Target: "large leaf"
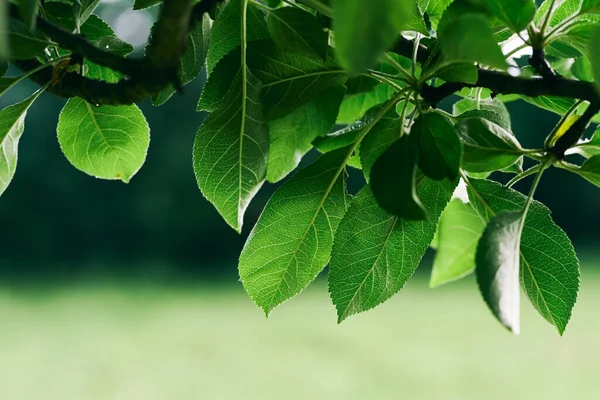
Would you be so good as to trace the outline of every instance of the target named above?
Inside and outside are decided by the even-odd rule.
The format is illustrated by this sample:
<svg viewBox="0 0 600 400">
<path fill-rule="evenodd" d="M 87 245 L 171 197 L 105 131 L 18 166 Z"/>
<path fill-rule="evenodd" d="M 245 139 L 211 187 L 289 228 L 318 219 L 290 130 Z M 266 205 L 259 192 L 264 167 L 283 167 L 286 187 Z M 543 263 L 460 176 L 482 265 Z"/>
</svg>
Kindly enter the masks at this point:
<svg viewBox="0 0 600 400">
<path fill-rule="evenodd" d="M 486 226 L 470 204 L 464 203 L 461 199 L 455 198 L 448 205 L 441 216 L 436 233 L 437 239 L 436 252 L 430 282 L 432 288 L 461 278 L 471 273 L 475 268 L 475 254 L 478 242 L 485 227 Z"/>
<path fill-rule="evenodd" d="M 104 50 L 109 51 L 124 56 L 132 52 L 134 47 L 118 38 L 117 36 L 109 25 L 101 19 L 94 15 L 90 15 L 85 23 L 81 27 L 81 32 L 88 40 Z"/>
<path fill-rule="evenodd" d="M 28 109 L 42 92 L 42 89 L 23 101 L 7 107 L 0 111 L 0 195 L 4 192 L 10 183 L 15 173 L 18 155 L 18 143 L 24 129 L 24 122 L 26 115 Z"/>
<path fill-rule="evenodd" d="M 241 231 L 244 213 L 249 203 L 263 183 L 266 176 L 269 143 L 268 128 L 260 101 L 261 82 L 247 69 L 241 68 L 229 90 L 216 110 L 208 116 L 198 131 L 194 144 L 194 169 L 199 187 L 206 198 L 213 203 L 226 222 L 237 231 Z"/>
<path fill-rule="evenodd" d="M 267 181 L 276 182 L 283 178 L 298 165 L 302 158 L 312 147 L 311 143 L 314 139 L 327 133 L 334 125 L 339 108 L 345 92 L 344 85 L 336 85 L 324 91 L 321 95 L 281 118 L 269 121 L 269 134 L 270 138 L 269 157 L 267 172 Z"/>
<path fill-rule="evenodd" d="M 322 156 L 319 160 L 295 175 L 275 192 L 252 231 L 240 256 L 239 270 L 240 276 L 246 290 L 254 301 L 268 314 L 278 305 L 302 291 L 322 270 L 329 260 L 335 232 L 346 210 L 345 175 L 344 166 L 349 149 L 342 149 Z"/>
<path fill-rule="evenodd" d="M 460 100 L 453 105 L 453 114 L 459 118 L 481 118 L 489 120 L 500 126 L 510 132 L 511 130 L 511 122 L 510 115 L 504 103 L 496 98 L 493 99 L 489 98 L 478 101 L 475 99 L 469 98 L 465 98 Z"/>
<path fill-rule="evenodd" d="M 557 328 L 560 334 L 564 332 L 577 297 L 579 282 L 579 264 L 572 245 L 565 232 L 554 223 L 547 208 L 541 203 L 533 201 L 525 220 L 520 247 L 521 254 L 520 271 L 521 284 L 533 305 L 543 317 Z M 471 203 L 486 223 L 496 215 L 501 213 L 522 210 L 527 197 L 518 192 L 491 181 L 471 179 L 468 189 Z"/>
<path fill-rule="evenodd" d="M 280 46 L 285 49 L 310 58 L 315 57 L 323 59 L 327 58 L 328 48 L 328 34 L 315 16 L 303 10 L 293 7 L 284 7 L 275 10 L 268 13 L 267 25 L 273 39 Z"/>
<path fill-rule="evenodd" d="M 393 109 L 387 113 L 377 122 L 369 133 L 365 136 L 360 145 L 360 158 L 363 171 L 366 180 L 370 181 L 371 170 L 377 159 L 393 144 L 399 139 L 402 134 L 402 121 L 400 116 Z"/>
<path fill-rule="evenodd" d="M 434 235 L 439 217 L 451 197 L 456 184 L 447 180 L 441 181 L 433 181 L 425 178 L 420 181 L 417 189 L 428 215 L 427 219 L 420 221 L 403 220 L 388 213 L 379 207 L 369 185 L 362 189 L 352 202 L 337 231 L 332 252 L 329 275 L 329 291 L 336 308 L 340 322 L 351 315 L 368 310 L 384 302 L 400 290 L 412 275 L 420 262 Z"/>
<path fill-rule="evenodd" d="M 518 334 L 520 330 L 519 258 L 521 234 L 521 220 L 524 215 L 520 212 L 507 212 L 495 216 L 489 222 L 482 235 L 477 247 L 476 256 L 476 274 L 480 292 L 491 311 L 502 324 L 513 333 Z"/>
<path fill-rule="evenodd" d="M 18 4 L 20 9 L 20 14 L 23 20 L 30 29 L 35 29 L 36 23 L 39 7 L 39 0 L 19 0 Z"/>
<path fill-rule="evenodd" d="M 525 29 L 533 19 L 537 9 L 534 0 L 483 0 L 483 3 L 488 10 L 494 15 L 502 20 L 515 32 L 519 32 Z"/>
<path fill-rule="evenodd" d="M 396 90 L 387 84 L 378 84 L 369 91 L 355 93 L 346 97 L 342 103 L 340 109 L 337 122 L 340 124 L 350 124 L 363 116 L 368 110 L 377 105 L 384 103 L 392 97 Z"/>
<path fill-rule="evenodd" d="M 266 23 L 264 13 L 251 5 L 247 5 L 246 16 L 246 20 L 242 22 L 242 4 L 248 0 L 230 0 L 222 12 L 218 16 L 212 27 L 210 40 L 210 44 L 207 56 L 207 70 L 210 75 L 220 59 L 240 45 L 241 41 L 242 24 L 245 22 L 247 29 L 247 35 L 246 39 L 248 42 L 268 38 L 269 34 Z"/>
<path fill-rule="evenodd" d="M 333 5 L 334 19 L 335 44 L 338 57 L 341 63 L 345 68 L 354 73 L 362 72 L 366 69 L 372 67 L 383 54 L 398 38 L 400 31 L 407 26 L 413 16 L 415 4 L 414 0 L 380 0 L 375 4 L 370 0 L 336 0 Z"/>
<path fill-rule="evenodd" d="M 149 145 L 150 135 L 149 127 L 140 109 L 136 105 L 120 106 L 105 106 L 97 107 L 91 105 L 81 98 L 71 98 L 65 105 L 60 115 L 57 128 L 58 138 L 62 151 L 73 166 L 82 171 L 98 178 L 120 180 L 126 183 L 134 176 L 144 163 Z"/>
<path fill-rule="evenodd" d="M 33 32 L 21 21 L 14 19 L 10 19 L 9 23 L 0 28 L 0 35 L 6 34 L 8 38 L 10 53 L 10 58 L 17 59 L 26 59 L 33 58 L 44 50 L 48 46 L 52 43 L 43 35 L 41 33 Z"/>
</svg>

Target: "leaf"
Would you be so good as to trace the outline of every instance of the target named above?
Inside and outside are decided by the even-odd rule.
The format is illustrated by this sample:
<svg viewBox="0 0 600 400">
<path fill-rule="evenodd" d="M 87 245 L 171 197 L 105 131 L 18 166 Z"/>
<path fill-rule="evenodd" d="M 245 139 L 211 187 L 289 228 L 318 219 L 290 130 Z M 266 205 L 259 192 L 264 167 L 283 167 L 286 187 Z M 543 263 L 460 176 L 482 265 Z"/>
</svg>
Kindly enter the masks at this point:
<svg viewBox="0 0 600 400">
<path fill-rule="evenodd" d="M 593 155 L 584 162 L 581 167 L 567 167 L 568 170 L 577 174 L 584 178 L 596 186 L 600 186 L 600 155 Z"/>
<path fill-rule="evenodd" d="M 371 0 L 337 0 L 333 3 L 335 42 L 337 55 L 341 64 L 352 73 L 359 73 L 373 66 L 386 50 L 388 50 L 397 39 L 400 31 L 406 26 L 413 16 L 415 4 L 413 0 L 379 0 L 375 7 Z"/>
<path fill-rule="evenodd" d="M 579 284 L 579 263 L 572 245 L 565 232 L 554 223 L 547 208 L 537 201 L 533 201 L 524 224 L 520 247 L 521 253 L 520 273 L 521 285 L 536 309 L 543 317 L 557 328 L 560 334 L 564 332 L 576 300 Z M 469 199 L 478 213 L 486 223 L 495 215 L 505 212 L 522 210 L 527 196 L 492 181 L 471 179 L 468 187 Z"/>
<path fill-rule="evenodd" d="M 323 28 L 315 16 L 301 9 L 293 7 L 284 7 L 268 12 L 267 25 L 268 29 L 272 38 L 278 45 L 287 50 L 309 58 L 316 57 L 322 59 L 327 58 L 328 48 L 328 34 Z"/>
<path fill-rule="evenodd" d="M 61 111 L 57 128 L 59 144 L 65 156 L 74 167 L 90 175 L 103 179 L 117 179 L 127 183 L 134 176 L 144 163 L 149 145 L 150 135 L 149 127 L 140 109 L 136 105 L 120 106 L 106 106 L 94 107 L 81 98 L 70 98 Z"/>
<path fill-rule="evenodd" d="M 140 10 L 149 8 L 157 5 L 162 3 L 164 1 L 162 0 L 135 0 L 134 2 L 133 9 L 136 10 Z"/>
<path fill-rule="evenodd" d="M 225 7 L 219 14 L 212 27 L 210 40 L 210 44 L 207 56 L 207 70 L 210 76 L 220 59 L 241 45 L 241 31 L 242 23 L 241 19 L 242 11 L 242 3 L 248 0 L 230 0 Z M 251 41 L 270 38 L 263 12 L 259 10 L 250 4 L 247 7 L 246 23 L 247 27 L 247 42 Z"/>
<path fill-rule="evenodd" d="M 210 21 L 208 15 L 204 14 L 201 21 L 191 30 L 188 36 L 186 49 L 180 61 L 179 72 L 179 77 L 182 88 L 197 77 L 204 66 L 206 57 L 208 51 L 210 34 Z M 174 85 L 170 84 L 164 89 L 152 98 L 153 105 L 158 106 L 165 103 L 176 91 Z"/>
<path fill-rule="evenodd" d="M 267 172 L 267 181 L 276 182 L 282 179 L 297 167 L 302 158 L 312 147 L 311 143 L 314 139 L 327 133 L 334 125 L 339 108 L 345 92 L 344 85 L 336 85 L 326 90 L 318 97 L 283 117 L 279 119 L 269 121 L 269 133 L 270 137 L 269 158 Z"/>
<path fill-rule="evenodd" d="M 346 97 L 342 103 L 340 109 L 338 116 L 337 123 L 342 124 L 350 124 L 363 116 L 368 110 L 377 105 L 382 104 L 391 98 L 395 92 L 395 89 L 386 84 L 377 84 L 371 91 L 357 93 Z"/>
<path fill-rule="evenodd" d="M 100 0 L 75 0 L 73 3 L 73 8 L 75 16 L 77 26 L 82 26 L 86 22 L 100 2 Z"/>
<path fill-rule="evenodd" d="M 415 148 L 418 149 L 418 164 L 421 171 L 428 177 L 436 180 L 440 180 L 446 178 L 453 180 L 457 178 L 461 161 L 462 147 L 461 142 L 454 127 L 446 117 L 434 112 L 420 114 L 411 129 L 410 137 Z"/>
<path fill-rule="evenodd" d="M 436 252 L 430 282 L 430 287 L 436 287 L 461 278 L 473 272 L 475 268 L 475 254 L 478 242 L 485 227 L 484 223 L 469 203 L 463 203 L 462 199 L 454 198 L 447 206 L 441 216 L 436 233 L 437 239 Z"/>
<path fill-rule="evenodd" d="M 511 130 L 511 122 L 510 115 L 504 103 L 496 98 L 494 99 L 489 98 L 485 99 L 481 99 L 478 104 L 477 99 L 465 98 L 460 100 L 453 105 L 453 114 L 459 118 L 481 118 L 489 120 L 500 126 L 510 132 Z"/>
<path fill-rule="evenodd" d="M 370 175 L 370 187 L 380 207 L 395 216 L 412 220 L 422 220 L 426 218 L 426 213 L 417 194 L 416 185 L 416 156 L 413 151 L 409 137 L 405 135 L 385 150 L 373 164 Z"/>
<path fill-rule="evenodd" d="M 8 62 L 5 60 L 0 60 L 0 77 L 3 77 L 6 73 L 8 69 Z"/>
<path fill-rule="evenodd" d="M 523 150 L 520 146 L 516 138 L 509 132 L 490 121 L 479 118 L 460 119 L 455 126 L 463 142 L 463 148 L 462 167 L 466 170 L 472 172 L 490 172 L 508 167 L 512 165 L 522 157 Z"/>
<path fill-rule="evenodd" d="M 367 181 L 370 181 L 371 171 L 373 166 L 377 159 L 393 144 L 399 139 L 402 134 L 402 121 L 399 115 L 393 109 L 382 117 L 361 142 L 360 147 L 360 158 L 364 176 Z"/>
<path fill-rule="evenodd" d="M 36 21 L 39 9 L 39 4 L 38 0 L 19 0 L 18 5 L 19 3 L 20 14 L 23 20 L 28 27 L 33 30 L 36 25 Z"/>
<path fill-rule="evenodd" d="M 10 55 L 10 49 L 7 32 L 3 29 L 0 29 L 0 61 L 8 59 Z M 0 27 L 6 26 L 9 19 L 7 8 L 4 3 L 3 5 L 0 5 Z"/>
<path fill-rule="evenodd" d="M 88 40 L 104 50 L 112 52 L 116 54 L 124 56 L 127 55 L 133 51 L 133 46 L 123 41 L 119 38 L 117 36 L 107 23 L 95 15 L 90 15 L 85 23 L 81 27 L 81 32 Z"/>
<path fill-rule="evenodd" d="M 27 111 L 31 105 L 43 91 L 40 89 L 28 98 L 18 103 L 6 107 L 0 111 L 0 195 L 2 195 L 7 188 L 15 174 L 18 155 L 18 143 L 24 129 L 24 122 Z"/>
<path fill-rule="evenodd" d="M 257 223 L 250 234 L 240 256 L 239 270 L 240 276 L 246 290 L 255 303 L 264 310 L 267 315 L 278 305 L 299 293 L 318 275 L 329 261 L 334 235 L 338 225 L 346 210 L 345 176 L 344 167 L 348 149 L 342 149 L 323 156 L 313 164 L 298 173 L 280 187 L 271 198 Z"/>
<path fill-rule="evenodd" d="M 569 149 L 565 154 L 579 154 L 587 158 L 589 158 L 596 155 L 600 155 L 600 128 L 597 128 L 593 135 L 591 139 L 587 140 L 580 140 L 578 144 Z"/>
<path fill-rule="evenodd" d="M 399 291 L 410 278 L 420 262 L 434 235 L 439 217 L 451 197 L 457 183 L 446 180 L 434 181 L 424 178 L 419 181 L 417 189 L 427 213 L 428 218 L 420 222 L 401 219 L 390 214 L 379 207 L 369 185 L 362 189 L 352 202 L 337 231 L 332 252 L 329 274 L 329 289 L 332 300 L 337 309 L 339 323 L 354 314 L 368 310 L 382 303 Z"/>
<path fill-rule="evenodd" d="M 76 25 L 75 16 L 73 10 L 73 5 L 71 2 L 70 4 L 54 1 L 51 2 L 46 0 L 42 5 L 43 13 L 46 19 L 51 22 L 64 28 L 69 31 L 75 30 Z"/>
<path fill-rule="evenodd" d="M 468 14 L 457 18 L 441 28 L 438 34 L 439 38 L 439 46 L 446 61 L 459 62 L 476 62 L 493 67 L 501 69 L 506 69 L 507 65 L 503 54 L 495 38 L 487 20 L 484 16 L 477 14 Z"/>
<path fill-rule="evenodd" d="M 476 252 L 476 273 L 478 285 L 485 302 L 496 317 L 505 327 L 515 334 L 519 334 L 520 328 L 519 260 L 521 235 L 521 220 L 523 216 L 521 212 L 506 212 L 495 216 L 490 220 L 481 237 Z"/>
<path fill-rule="evenodd" d="M 592 70 L 597 89 L 600 90 L 600 28 L 597 28 L 593 33 L 590 43 L 590 50 L 589 54 L 587 54 L 590 60 Z"/>
<path fill-rule="evenodd" d="M 21 77 L 3 77 L 1 78 L 0 79 L 0 96 L 1 96 L 12 87 L 21 80 Z"/>
<path fill-rule="evenodd" d="M 249 203 L 264 182 L 266 175 L 269 145 L 268 128 L 260 101 L 261 82 L 248 70 L 241 69 L 219 107 L 207 117 L 197 133 L 193 150 L 194 169 L 198 184 L 203 194 L 217 209 L 228 224 L 238 232 L 242 229 L 244 213 Z"/>
<path fill-rule="evenodd" d="M 529 24 L 533 19 L 537 10 L 534 0 L 483 0 L 483 5 L 494 15 L 502 20 L 515 32 L 520 32 L 527 28 Z"/>
<path fill-rule="evenodd" d="M 10 58 L 17 59 L 27 59 L 36 57 L 40 53 L 48 46 L 52 44 L 43 34 L 31 32 L 24 23 L 15 19 L 10 19 L 9 24 L 2 29 L 6 34 L 8 39 L 10 51 Z"/>
</svg>

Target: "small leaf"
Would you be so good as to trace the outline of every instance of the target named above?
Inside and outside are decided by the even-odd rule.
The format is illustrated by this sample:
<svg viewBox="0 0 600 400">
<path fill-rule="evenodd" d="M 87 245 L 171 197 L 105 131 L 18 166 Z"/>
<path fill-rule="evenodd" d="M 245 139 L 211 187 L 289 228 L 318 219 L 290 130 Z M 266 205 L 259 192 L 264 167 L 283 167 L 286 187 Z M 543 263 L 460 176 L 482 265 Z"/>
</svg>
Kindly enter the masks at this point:
<svg viewBox="0 0 600 400">
<path fill-rule="evenodd" d="M 382 303 L 399 291 L 410 278 L 420 262 L 434 235 L 439 217 L 452 195 L 457 182 L 443 181 L 433 181 L 424 177 L 419 181 L 417 189 L 428 215 L 427 219 L 420 221 L 404 220 L 390 214 L 380 208 L 369 186 L 364 187 L 352 202 L 350 207 L 337 230 L 333 247 L 328 281 L 331 298 L 337 310 L 339 322 L 354 314 L 368 310 Z"/>
<path fill-rule="evenodd" d="M 96 107 L 91 105 L 81 98 L 71 98 L 65 105 L 60 115 L 57 128 L 58 138 L 62 151 L 73 166 L 86 173 L 101 179 L 116 179 L 127 183 L 134 176 L 144 163 L 149 145 L 149 127 L 140 109 L 136 105 L 122 106 L 104 106 Z"/>
<path fill-rule="evenodd" d="M 581 167 L 567 167 L 568 170 L 577 174 L 584 178 L 593 184 L 600 187 L 600 155 L 594 155 L 585 161 Z"/>
<path fill-rule="evenodd" d="M 478 103 L 476 99 L 469 98 L 465 98 L 460 100 L 453 105 L 453 114 L 459 118 L 481 118 L 489 120 L 500 126 L 506 130 L 511 132 L 511 122 L 510 115 L 504 103 L 497 99 L 493 99 L 489 98 L 480 100 Z"/>
<path fill-rule="evenodd" d="M 10 51 L 10 58 L 17 59 L 27 59 L 36 57 L 40 53 L 48 46 L 52 44 L 44 35 L 30 31 L 28 27 L 21 21 L 14 19 L 10 19 L 8 26 L 4 25 L 4 29 L 0 28 L 2 30 L 7 34 Z"/>
<path fill-rule="evenodd" d="M 237 231 L 241 231 L 245 211 L 248 205 L 265 180 L 267 167 L 269 141 L 267 124 L 260 101 L 261 82 L 248 70 L 241 69 L 218 108 L 207 117 L 197 133 L 193 150 L 194 169 L 198 184 L 203 194 L 217 209 L 227 223 Z"/>
<path fill-rule="evenodd" d="M 15 173 L 16 169 L 18 154 L 18 143 L 24 129 L 24 122 L 26 115 L 28 109 L 42 92 L 42 89 L 23 101 L 5 108 L 0 111 L 0 195 L 6 190 L 12 179 Z"/>
<path fill-rule="evenodd" d="M 415 4 L 414 0 L 379 0 L 375 7 L 371 0 L 336 0 L 333 4 L 335 41 L 336 51 L 341 64 L 352 73 L 359 73 L 373 66 L 384 52 L 389 49 L 398 38 L 399 32 L 407 26 L 413 15 Z"/>
<path fill-rule="evenodd" d="M 484 6 L 493 14 L 505 22 L 513 31 L 518 33 L 525 29 L 533 19 L 537 9 L 536 5 L 534 0 L 483 0 Z"/>
<path fill-rule="evenodd" d="M 449 203 L 441 216 L 436 233 L 437 239 L 436 250 L 430 282 L 430 287 L 435 287 L 461 278 L 473 272 L 475 268 L 475 254 L 478 242 L 485 227 L 486 226 L 470 204 L 464 202 L 460 199 L 456 198 Z"/>
<path fill-rule="evenodd" d="M 157 5 L 162 3 L 164 1 L 162 0 L 135 0 L 134 2 L 133 9 L 136 10 L 140 10 L 149 8 Z"/>
<path fill-rule="evenodd" d="M 315 16 L 301 9 L 293 7 L 285 7 L 274 10 L 268 13 L 267 25 L 272 38 L 278 45 L 285 49 L 310 58 L 316 57 L 322 59 L 327 58 L 328 48 L 328 34 L 323 28 Z"/>
<path fill-rule="evenodd" d="M 476 258 L 476 275 L 480 291 L 486 303 L 494 315 L 504 326 L 515 334 L 519 334 L 520 326 L 519 260 L 521 233 L 521 220 L 523 216 L 521 212 L 507 212 L 495 216 L 489 222 L 482 235 L 477 247 Z"/>
<path fill-rule="evenodd" d="M 589 158 L 596 155 L 600 155 L 600 128 L 596 128 L 596 130 L 593 135 L 591 139 L 587 140 L 580 140 L 578 144 L 567 151 L 566 154 L 579 154 L 587 158 Z"/>
<path fill-rule="evenodd" d="M 490 121 L 479 118 L 470 118 L 466 119 L 462 119 L 455 125 L 463 143 L 463 148 L 462 167 L 466 170 L 472 172 L 489 172 L 508 167 L 512 165 L 520 159 L 523 151 L 515 137 L 510 133 L 499 126 Z"/>
<path fill-rule="evenodd" d="M 346 203 L 344 161 L 348 153 L 349 149 L 342 149 L 323 156 L 313 164 L 298 173 L 280 187 L 271 198 L 249 237 L 240 256 L 239 270 L 240 276 L 246 290 L 259 307 L 263 309 L 267 315 L 278 305 L 299 293 L 318 275 L 329 261 L 334 235 L 338 225 L 346 210 Z"/>
<path fill-rule="evenodd" d="M 422 220 L 426 218 L 426 213 L 416 192 L 416 156 L 413 152 L 409 137 L 405 135 L 392 145 L 379 156 L 373 165 L 370 176 L 370 183 L 372 192 L 381 208 L 395 216 L 412 220 Z"/>
<path fill-rule="evenodd" d="M 100 0 L 75 0 L 73 3 L 73 9 L 75 14 L 76 22 L 78 26 L 82 26 L 88 19 L 96 8 L 100 2 Z"/>
<path fill-rule="evenodd" d="M 418 149 L 418 164 L 421 171 L 430 178 L 436 180 L 440 180 L 446 177 L 454 181 L 458 176 L 461 159 L 462 148 L 460 140 L 452 124 L 446 117 L 434 112 L 420 114 L 411 129 L 410 137 L 415 148 Z"/>
</svg>

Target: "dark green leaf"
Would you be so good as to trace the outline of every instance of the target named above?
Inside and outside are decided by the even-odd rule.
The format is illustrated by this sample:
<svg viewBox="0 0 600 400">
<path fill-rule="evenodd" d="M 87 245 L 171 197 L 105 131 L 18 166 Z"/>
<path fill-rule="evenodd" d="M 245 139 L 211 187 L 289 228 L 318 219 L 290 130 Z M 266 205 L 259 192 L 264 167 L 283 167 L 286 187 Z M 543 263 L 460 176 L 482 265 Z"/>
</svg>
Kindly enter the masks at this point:
<svg viewBox="0 0 600 400">
<path fill-rule="evenodd" d="M 525 29 L 533 19 L 537 9 L 534 0 L 483 0 L 483 3 L 490 13 L 491 13 L 502 20 L 515 32 L 520 32 Z"/>
<path fill-rule="evenodd" d="M 261 81 L 248 70 L 241 69 L 218 108 L 209 115 L 199 129 L 194 144 L 194 169 L 199 186 L 206 198 L 213 203 L 226 222 L 237 231 L 241 231 L 244 213 L 249 203 L 263 183 L 266 175 L 269 143 L 268 128 L 260 102 Z"/>
<path fill-rule="evenodd" d="M 100 0 L 75 0 L 73 4 L 73 8 L 77 25 L 82 26 L 86 22 L 100 2 Z"/>
<path fill-rule="evenodd" d="M 0 60 L 0 77 L 3 77 L 7 71 L 8 69 L 8 62 L 5 60 Z"/>
<path fill-rule="evenodd" d="M 600 155 L 593 155 L 583 163 L 582 167 L 571 166 L 567 167 L 568 170 L 577 174 L 584 178 L 593 184 L 600 187 Z"/>
<path fill-rule="evenodd" d="M 328 34 L 314 15 L 295 7 L 285 7 L 274 10 L 268 13 L 267 25 L 272 38 L 278 45 L 285 49 L 310 58 L 316 57 L 324 60 L 327 56 L 328 50 Z"/>
<path fill-rule="evenodd" d="M 162 0 L 135 0 L 134 2 L 133 9 L 136 10 L 140 10 L 152 7 L 162 3 L 164 1 Z"/>
<path fill-rule="evenodd" d="M 424 178 L 419 181 L 417 189 L 428 215 L 427 219 L 420 221 L 404 220 L 390 214 L 380 208 L 369 186 L 363 188 L 352 202 L 336 233 L 331 259 L 329 275 L 329 291 L 338 313 L 339 322 L 354 314 L 368 310 L 382 303 L 399 291 L 410 278 L 420 262 L 434 235 L 439 217 L 451 197 L 457 183 L 446 180 L 434 181 Z"/>
<path fill-rule="evenodd" d="M 352 73 L 362 72 L 366 69 L 374 66 L 379 58 L 397 39 L 400 31 L 407 26 L 414 12 L 415 5 L 414 0 L 379 0 L 375 6 L 371 0 L 336 0 L 333 7 L 334 19 L 335 42 L 337 54 L 341 64 Z"/>
<path fill-rule="evenodd" d="M 399 115 L 393 109 L 382 117 L 365 137 L 360 144 L 360 158 L 364 176 L 368 182 L 371 176 L 371 169 L 378 158 L 393 144 L 399 139 L 402 134 L 402 121 Z"/>
<path fill-rule="evenodd" d="M 268 314 L 278 305 L 302 291 L 322 270 L 329 261 L 334 235 L 338 225 L 346 210 L 345 176 L 344 167 L 348 149 L 342 149 L 322 156 L 319 160 L 295 175 L 274 193 L 249 237 L 240 256 L 239 271 L 240 277 L 251 298 Z"/>
<path fill-rule="evenodd" d="M 75 16 L 73 12 L 73 5 L 60 2 L 54 2 L 45 1 L 42 7 L 45 17 L 51 22 L 64 28 L 69 31 L 75 30 L 76 23 L 75 20 Z"/>
<path fill-rule="evenodd" d="M 459 118 L 481 118 L 489 120 L 500 126 L 506 130 L 511 132 L 511 122 L 510 115 L 504 103 L 497 99 L 493 99 L 489 98 L 480 100 L 478 103 L 476 99 L 469 98 L 465 98 L 460 100 L 453 105 L 453 114 Z"/>
<path fill-rule="evenodd" d="M 600 89 L 600 27 L 594 31 L 591 39 L 590 46 L 590 53 L 588 54 L 590 61 L 595 83 L 599 91 Z"/>
<path fill-rule="evenodd" d="M 109 51 L 122 56 L 129 54 L 133 51 L 133 47 L 129 44 L 119 39 L 109 25 L 105 23 L 102 19 L 92 14 L 81 27 L 81 32 L 88 40 L 104 50 Z"/>
<path fill-rule="evenodd" d="M 22 19 L 25 23 L 30 29 L 34 30 L 36 26 L 36 21 L 39 9 L 39 4 L 38 0 L 19 0 L 20 16 L 21 14 Z"/>
<path fill-rule="evenodd" d="M 10 19 L 8 26 L 5 25 L 4 30 L 7 34 L 10 51 L 10 58 L 19 59 L 26 59 L 33 58 L 43 51 L 48 46 L 52 44 L 44 35 L 30 31 L 24 23 L 15 19 Z"/>
</svg>

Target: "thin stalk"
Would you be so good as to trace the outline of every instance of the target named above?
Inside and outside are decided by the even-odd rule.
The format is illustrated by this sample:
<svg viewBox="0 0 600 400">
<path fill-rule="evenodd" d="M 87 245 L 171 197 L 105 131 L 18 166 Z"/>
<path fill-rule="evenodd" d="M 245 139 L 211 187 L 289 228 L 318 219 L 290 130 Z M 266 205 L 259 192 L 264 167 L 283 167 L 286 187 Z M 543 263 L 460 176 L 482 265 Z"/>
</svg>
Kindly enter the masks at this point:
<svg viewBox="0 0 600 400">
<path fill-rule="evenodd" d="M 533 197 L 537 189 L 538 185 L 545 170 L 552 162 L 552 159 L 547 159 L 544 163 L 540 164 L 540 167 L 531 186 L 529 194 L 527 200 L 523 209 L 519 228 L 519 232 L 522 232 L 527 214 L 531 204 L 533 200 Z"/>
<path fill-rule="evenodd" d="M 308 6 L 327 16 L 332 17 L 333 15 L 333 10 L 328 6 L 324 4 L 317 0 L 299 0 L 297 1 Z"/>
<path fill-rule="evenodd" d="M 509 58 L 519 51 L 529 46 L 529 44 L 525 43 L 522 44 L 509 52 L 505 55 L 505 58 Z"/>
<path fill-rule="evenodd" d="M 552 41 L 550 40 L 556 36 L 560 35 L 562 29 L 566 27 L 572 22 L 576 20 L 580 15 L 577 12 L 569 17 L 562 21 L 549 31 L 547 35 L 544 39 L 544 44 L 547 44 Z"/>
<path fill-rule="evenodd" d="M 392 87 L 397 90 L 401 91 L 407 88 L 403 88 L 395 82 L 390 79 L 387 78 L 378 74 L 372 73 L 375 71 L 364 74 L 366 76 L 372 77 L 382 83 L 384 83 Z"/>
<path fill-rule="evenodd" d="M 542 164 L 538 164 L 514 176 L 505 186 L 509 188 L 511 188 L 515 184 L 521 180 L 539 171 L 539 170 L 542 166 Z"/>
<path fill-rule="evenodd" d="M 30 76 L 43 69 L 63 60 L 70 58 L 69 54 L 52 60 L 46 63 L 40 65 L 33 69 L 28 71 L 22 75 L 18 76 L 13 82 L 4 89 L 3 93 L 7 91 L 20 82 L 24 79 Z"/>
<path fill-rule="evenodd" d="M 412 63 L 411 70 L 412 76 L 415 80 L 417 79 L 416 74 L 416 69 L 417 61 L 419 46 L 420 46 L 421 34 L 417 32 L 416 36 L 414 40 L 413 50 L 412 57 Z"/>
<path fill-rule="evenodd" d="M 551 2 L 546 15 L 541 27 L 540 26 L 540 31 L 542 36 L 545 36 L 548 25 L 555 10 L 554 9 L 556 5 L 556 0 L 551 0 Z"/>
<path fill-rule="evenodd" d="M 386 58 L 398 71 L 400 73 L 404 76 L 405 76 L 407 82 L 411 83 L 415 81 L 413 77 L 409 72 L 405 70 L 403 66 L 387 53 L 384 53 L 384 54 Z"/>
</svg>

